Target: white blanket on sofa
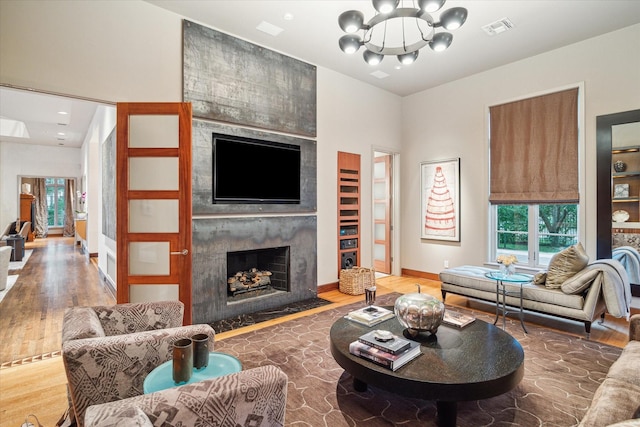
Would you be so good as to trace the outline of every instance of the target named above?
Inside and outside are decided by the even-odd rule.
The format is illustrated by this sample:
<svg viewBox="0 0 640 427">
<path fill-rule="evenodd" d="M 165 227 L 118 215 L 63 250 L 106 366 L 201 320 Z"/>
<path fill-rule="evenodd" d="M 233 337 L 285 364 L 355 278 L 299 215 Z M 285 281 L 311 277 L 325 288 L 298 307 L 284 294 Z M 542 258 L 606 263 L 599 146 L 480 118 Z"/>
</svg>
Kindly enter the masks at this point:
<svg viewBox="0 0 640 427">
<path fill-rule="evenodd" d="M 635 248 L 628 246 L 613 248 L 612 254 L 612 258 L 620 262 L 626 270 L 630 283 L 636 284 L 640 284 L 640 255 Z"/>
<path fill-rule="evenodd" d="M 630 314 L 631 298 L 632 298 L 630 284 L 626 271 L 622 264 L 618 261 L 611 259 L 602 259 L 591 262 L 583 271 L 596 269 L 601 272 L 596 279 L 601 281 L 601 288 L 608 314 L 618 318 L 623 317 L 629 318 Z"/>
</svg>

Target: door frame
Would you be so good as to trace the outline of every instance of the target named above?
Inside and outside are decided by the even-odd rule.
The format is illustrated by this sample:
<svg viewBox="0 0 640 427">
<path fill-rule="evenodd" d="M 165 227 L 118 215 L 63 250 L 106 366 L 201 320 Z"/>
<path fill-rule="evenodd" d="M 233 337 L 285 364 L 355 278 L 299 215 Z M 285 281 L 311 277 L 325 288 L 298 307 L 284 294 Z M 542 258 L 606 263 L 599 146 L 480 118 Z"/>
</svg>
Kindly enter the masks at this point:
<svg viewBox="0 0 640 427">
<path fill-rule="evenodd" d="M 371 266 L 374 262 L 375 229 L 374 212 L 374 178 L 375 156 L 376 152 L 388 154 L 392 156 L 391 165 L 391 229 L 390 233 L 391 255 L 391 275 L 401 276 L 400 243 L 400 229 L 399 224 L 400 212 L 399 208 L 400 204 L 400 153 L 391 148 L 373 147 L 371 153 L 371 220 L 370 224 L 371 230 Z"/>
</svg>

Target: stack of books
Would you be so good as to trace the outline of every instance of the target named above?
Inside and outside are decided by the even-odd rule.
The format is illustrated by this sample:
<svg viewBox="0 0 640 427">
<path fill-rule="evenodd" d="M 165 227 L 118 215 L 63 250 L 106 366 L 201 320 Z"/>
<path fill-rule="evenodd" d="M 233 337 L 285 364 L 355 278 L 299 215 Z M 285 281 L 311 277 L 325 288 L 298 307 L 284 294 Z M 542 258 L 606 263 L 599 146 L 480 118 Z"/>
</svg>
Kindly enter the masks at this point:
<svg viewBox="0 0 640 427">
<path fill-rule="evenodd" d="M 350 353 L 368 360 L 392 370 L 395 371 L 417 357 L 421 354 L 420 343 L 403 338 L 386 331 L 377 330 L 371 331 L 361 336 L 355 341 L 350 344 L 349 349 Z"/>
<path fill-rule="evenodd" d="M 459 328 L 462 328 L 466 326 L 475 321 L 475 318 L 471 316 L 446 309 L 443 319 L 443 323 L 447 325 L 452 326 Z"/>
<path fill-rule="evenodd" d="M 393 311 L 379 306 L 372 305 L 367 307 L 352 311 L 345 316 L 348 319 L 370 327 L 394 317 L 395 315 Z"/>
</svg>

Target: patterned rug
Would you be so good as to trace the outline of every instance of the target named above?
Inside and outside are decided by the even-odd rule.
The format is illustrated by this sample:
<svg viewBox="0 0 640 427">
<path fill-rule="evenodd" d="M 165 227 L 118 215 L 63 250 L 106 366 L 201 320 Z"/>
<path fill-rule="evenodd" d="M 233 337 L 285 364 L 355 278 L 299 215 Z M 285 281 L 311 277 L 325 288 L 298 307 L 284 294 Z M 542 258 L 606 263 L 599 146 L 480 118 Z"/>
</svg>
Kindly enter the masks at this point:
<svg viewBox="0 0 640 427">
<path fill-rule="evenodd" d="M 245 369 L 269 364 L 278 365 L 289 377 L 286 420 L 287 426 L 331 427 L 346 426 L 436 426 L 436 408 L 434 402 L 407 398 L 373 387 L 362 393 L 354 391 L 351 376 L 336 363 L 330 354 L 328 332 L 334 321 L 363 304 L 355 304 L 329 310 L 215 342 L 215 349 L 239 357 Z M 620 355 L 621 349 L 552 331 L 531 323 L 526 324 L 530 334 L 524 333 L 517 320 L 507 319 L 507 331 L 520 342 L 525 352 L 525 375 L 519 386 L 507 393 L 490 399 L 458 403 L 458 427 L 498 426 L 575 426 L 584 415 L 596 389 L 603 379 L 610 366 Z M 455 310 L 472 314 L 483 321 L 493 322 L 492 316 L 482 312 L 455 307 Z M 392 305 L 399 293 L 377 297 L 377 305 Z"/>
</svg>

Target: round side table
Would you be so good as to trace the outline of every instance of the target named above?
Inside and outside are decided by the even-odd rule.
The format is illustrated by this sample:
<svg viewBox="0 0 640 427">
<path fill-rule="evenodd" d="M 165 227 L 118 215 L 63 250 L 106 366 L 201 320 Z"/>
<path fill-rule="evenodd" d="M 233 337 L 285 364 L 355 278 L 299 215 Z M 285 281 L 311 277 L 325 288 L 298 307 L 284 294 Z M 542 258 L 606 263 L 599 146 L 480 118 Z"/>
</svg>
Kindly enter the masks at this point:
<svg viewBox="0 0 640 427">
<path fill-rule="evenodd" d="M 157 367 L 147 375 L 143 383 L 143 390 L 145 394 L 163 390 L 169 388 L 185 385 L 233 373 L 240 372 L 242 368 L 241 362 L 236 358 L 228 354 L 216 352 L 210 352 L 208 366 L 201 369 L 193 369 L 191 379 L 185 383 L 176 384 L 173 380 L 173 361 L 170 360 Z"/>
<path fill-rule="evenodd" d="M 533 279 L 534 276 L 522 273 L 515 273 L 507 275 L 499 271 L 485 273 L 485 277 L 496 281 L 496 317 L 494 321 L 494 326 L 502 313 L 503 325 L 502 329 L 504 330 L 506 325 L 506 315 L 513 312 L 508 311 L 506 307 L 506 296 L 519 296 L 519 309 L 518 316 L 522 327 L 525 333 L 528 333 L 525 326 L 523 318 L 523 284 L 530 283 Z M 519 291 L 506 291 L 506 284 L 510 284 L 519 285 Z M 502 295 L 502 302 L 500 302 L 500 295 Z"/>
</svg>

